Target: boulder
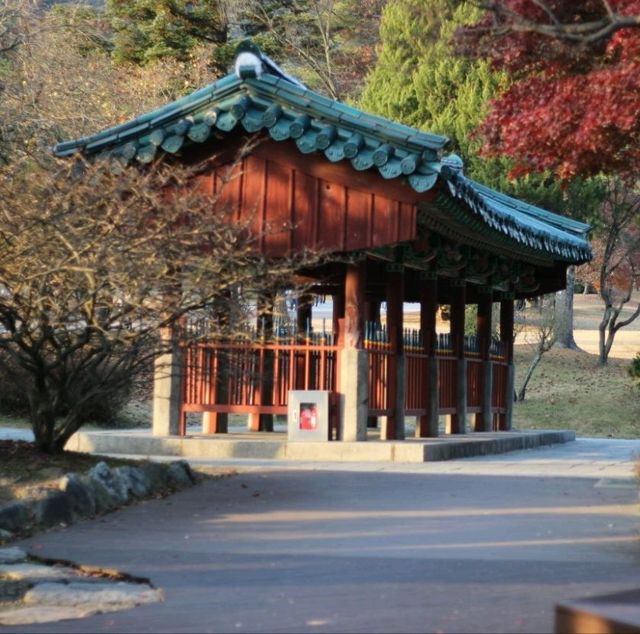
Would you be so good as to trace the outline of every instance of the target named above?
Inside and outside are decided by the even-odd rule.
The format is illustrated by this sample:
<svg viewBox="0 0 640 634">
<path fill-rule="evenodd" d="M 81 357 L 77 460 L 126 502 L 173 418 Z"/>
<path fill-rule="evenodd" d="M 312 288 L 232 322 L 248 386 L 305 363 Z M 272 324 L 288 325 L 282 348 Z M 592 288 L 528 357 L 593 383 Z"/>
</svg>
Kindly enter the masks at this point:
<svg viewBox="0 0 640 634">
<path fill-rule="evenodd" d="M 51 566 L 42 564 L 24 563 L 15 563 L 13 564 L 4 564 L 0 565 L 0 577 L 10 580 L 19 581 L 23 581 L 31 583 L 36 583 L 39 581 L 46 581 L 50 582 L 57 581 L 66 581 L 78 576 L 76 571 L 72 568 L 60 566 Z"/>
<path fill-rule="evenodd" d="M 9 547 L 5 548 L 0 548 L 0 564 L 11 563 L 15 563 L 24 561 L 27 557 L 27 553 L 23 549 L 16 547 Z"/>
<path fill-rule="evenodd" d="M 125 465 L 125 466 L 116 467 L 113 471 L 126 487 L 129 494 L 135 497 L 140 498 L 144 497 L 149 494 L 151 489 L 150 482 L 142 469 Z"/>
<path fill-rule="evenodd" d="M 0 540 L 4 541 L 8 541 L 9 540 L 13 537 L 13 533 L 9 531 L 2 529 L 0 529 Z"/>
<path fill-rule="evenodd" d="M 186 461 L 177 461 L 170 464 L 168 472 L 171 483 L 180 487 L 189 487 L 193 485 L 195 480 L 188 464 Z"/>
<path fill-rule="evenodd" d="M 93 467 L 89 472 L 89 476 L 97 481 L 101 482 L 117 504 L 126 504 L 129 500 L 129 495 L 126 483 L 118 472 L 111 470 L 109 466 L 104 462 L 100 462 Z"/>
<path fill-rule="evenodd" d="M 14 502 L 6 506 L 0 508 L 0 528 L 9 531 L 19 529 L 28 523 L 32 519 L 33 511 L 28 503 Z"/>
<path fill-rule="evenodd" d="M 13 625 L 30 625 L 34 624 L 55 622 L 63 620 L 85 618 L 95 613 L 95 611 L 84 608 L 49 606 L 44 606 L 40 607 L 22 607 L 6 611 L 0 612 L 0 625 L 8 626 Z"/>
<path fill-rule="evenodd" d="M 59 489 L 68 496 L 73 514 L 79 517 L 88 517 L 94 515 L 96 511 L 96 503 L 94 498 L 92 489 L 75 473 L 69 473 L 59 480 Z"/>
<path fill-rule="evenodd" d="M 155 492 L 159 492 L 167 486 L 170 482 L 168 469 L 166 465 L 154 462 L 147 462 L 142 464 L 140 468 L 149 482 L 150 490 Z"/>
<path fill-rule="evenodd" d="M 116 501 L 102 481 L 86 475 L 80 477 L 81 482 L 87 487 L 94 501 L 96 513 L 103 513 L 114 509 L 117 505 Z"/>
<path fill-rule="evenodd" d="M 73 519 L 72 506 L 70 496 L 63 492 L 59 491 L 55 491 L 36 503 L 36 522 L 45 526 L 50 527 L 56 526 L 62 524 L 69 524 Z"/>
<path fill-rule="evenodd" d="M 79 582 L 71 582 L 66 584 L 54 583 L 40 583 L 26 593 L 24 597 L 24 604 L 42 606 L 51 605 L 69 607 L 76 607 L 103 612 L 129 608 L 142 604 L 152 603 L 162 600 L 162 592 L 145 584 L 122 582 L 110 582 L 87 584 Z"/>
</svg>

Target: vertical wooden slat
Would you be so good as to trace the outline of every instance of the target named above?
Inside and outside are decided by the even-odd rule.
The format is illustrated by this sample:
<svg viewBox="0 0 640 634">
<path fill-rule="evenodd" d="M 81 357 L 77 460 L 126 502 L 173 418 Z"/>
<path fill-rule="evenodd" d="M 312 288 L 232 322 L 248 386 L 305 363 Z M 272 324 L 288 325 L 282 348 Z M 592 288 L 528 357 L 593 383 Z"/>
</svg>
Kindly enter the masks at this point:
<svg viewBox="0 0 640 634">
<path fill-rule="evenodd" d="M 389 343 L 389 355 L 387 365 L 387 383 L 386 402 L 389 413 L 386 422 L 386 431 L 383 435 L 387 440 L 403 438 L 404 402 L 404 377 L 400 375 L 402 371 L 403 343 L 403 312 L 404 290 L 404 275 L 402 271 L 388 271 L 387 276 L 387 286 L 386 290 L 387 302 L 387 323 Z"/>
<path fill-rule="evenodd" d="M 464 343 L 466 297 L 466 288 L 463 281 L 457 281 L 452 285 L 451 320 L 451 334 L 453 354 L 456 359 L 457 369 L 454 383 L 455 387 L 455 394 L 456 410 L 451 419 L 451 433 L 466 433 L 466 390 L 467 386 L 465 366 Z"/>
</svg>

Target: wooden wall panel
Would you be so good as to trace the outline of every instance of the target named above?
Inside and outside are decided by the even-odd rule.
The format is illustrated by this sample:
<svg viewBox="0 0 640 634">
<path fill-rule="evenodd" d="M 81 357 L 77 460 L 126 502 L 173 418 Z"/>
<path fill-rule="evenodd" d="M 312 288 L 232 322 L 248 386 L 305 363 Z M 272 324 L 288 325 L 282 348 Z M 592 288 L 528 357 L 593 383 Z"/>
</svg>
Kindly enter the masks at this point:
<svg viewBox="0 0 640 634">
<path fill-rule="evenodd" d="M 242 221 L 248 223 L 254 233 L 262 235 L 264 228 L 265 201 L 266 165 L 264 161 L 253 157 L 249 157 L 243 161 L 243 176 L 244 184 L 242 198 L 237 201 L 237 203 L 241 209 L 239 216 Z M 259 242 L 262 246 L 262 237 Z"/>
<path fill-rule="evenodd" d="M 370 227 L 371 213 L 371 206 L 372 194 L 351 189 L 347 193 L 346 226 L 345 249 L 349 251 L 365 248 L 369 245 L 371 231 Z"/>
<path fill-rule="evenodd" d="M 334 249 L 343 250 L 344 240 L 345 190 L 343 186 L 327 181 L 322 180 L 319 185 L 318 227 L 316 239 L 316 245 L 323 249 Z"/>
<path fill-rule="evenodd" d="M 406 203 L 399 202 L 400 210 L 400 228 L 398 238 L 401 242 L 415 239 L 416 235 L 416 223 L 417 221 L 416 206 Z"/>
<path fill-rule="evenodd" d="M 265 251 L 268 255 L 283 255 L 287 253 L 289 246 L 293 199 L 293 180 L 292 175 L 294 170 L 274 162 L 268 162 L 266 166 L 266 192 L 265 209 L 267 210 L 264 241 Z"/>
<path fill-rule="evenodd" d="M 249 221 L 252 231 L 260 235 L 260 249 L 270 255 L 284 255 L 292 249 L 315 248 L 336 251 L 352 251 L 395 244 L 416 239 L 416 204 L 359 189 L 310 174 L 287 163 L 252 155 L 231 169 L 225 165 L 217 167 L 211 177 L 211 187 L 220 196 L 219 204 L 236 209 L 236 218 L 243 223 Z"/>
<path fill-rule="evenodd" d="M 385 198 L 375 195 L 373 209 L 372 246 L 382 246 L 397 243 L 397 218 L 395 217 L 396 207 L 395 201 Z"/>
<path fill-rule="evenodd" d="M 292 242 L 294 250 L 301 250 L 306 246 L 315 244 L 315 236 L 317 223 L 319 192 L 320 181 L 300 171 L 295 171 L 293 181 L 294 190 L 293 229 L 293 238 Z"/>
</svg>

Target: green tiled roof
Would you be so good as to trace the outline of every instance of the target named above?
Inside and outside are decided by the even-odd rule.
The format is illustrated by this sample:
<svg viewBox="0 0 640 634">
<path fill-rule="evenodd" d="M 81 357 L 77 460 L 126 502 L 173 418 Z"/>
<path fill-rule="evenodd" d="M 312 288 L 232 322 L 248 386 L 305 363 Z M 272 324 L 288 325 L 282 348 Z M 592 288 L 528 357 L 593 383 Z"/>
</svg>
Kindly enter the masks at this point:
<svg viewBox="0 0 640 634">
<path fill-rule="evenodd" d="M 420 131 L 356 109 L 313 92 L 281 71 L 271 60 L 259 52 L 251 54 L 241 52 L 237 58 L 235 71 L 212 84 L 161 108 L 94 135 L 58 144 L 53 151 L 62 158 L 79 152 L 86 156 L 112 157 L 124 163 L 150 163 L 162 152 L 174 154 L 193 144 L 200 144 L 210 139 L 214 131 L 229 133 L 238 128 L 251 133 L 263 131 L 276 141 L 293 140 L 301 153 L 321 153 L 330 162 L 347 161 L 357 170 L 376 170 L 384 179 L 403 178 L 417 193 L 429 190 L 440 180 L 446 183 L 453 197 L 461 200 L 490 227 L 517 242 L 566 261 L 583 262 L 591 259 L 591 250 L 586 236 L 590 226 L 532 206 L 496 192 L 465 177 L 462 172 L 462 162 L 456 156 L 442 157 L 442 151 L 448 141 L 445 137 Z"/>
</svg>

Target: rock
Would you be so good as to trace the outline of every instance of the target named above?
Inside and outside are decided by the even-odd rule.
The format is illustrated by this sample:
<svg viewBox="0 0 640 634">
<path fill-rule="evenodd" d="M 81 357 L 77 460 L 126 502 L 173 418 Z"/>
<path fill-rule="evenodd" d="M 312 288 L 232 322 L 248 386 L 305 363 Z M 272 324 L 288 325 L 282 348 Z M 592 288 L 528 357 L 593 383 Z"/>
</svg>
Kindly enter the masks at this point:
<svg viewBox="0 0 640 634">
<path fill-rule="evenodd" d="M 143 470 L 129 466 L 120 466 L 113 470 L 125 485 L 129 494 L 139 498 L 145 497 L 150 491 L 150 483 Z"/>
<path fill-rule="evenodd" d="M 189 487 L 193 485 L 194 481 L 193 475 L 187 462 L 185 461 L 178 461 L 170 464 L 168 471 L 169 477 L 172 484 L 182 487 Z"/>
<path fill-rule="evenodd" d="M 102 612 L 130 608 L 137 605 L 157 602 L 163 599 L 161 591 L 152 588 L 148 585 L 123 582 L 111 582 L 87 584 L 72 582 L 66 584 L 54 583 L 40 583 L 26 593 L 24 597 L 24 603 L 28 605 L 77 607 Z"/>
<path fill-rule="evenodd" d="M 101 481 L 87 475 L 79 477 L 81 481 L 87 488 L 94 501 L 96 513 L 103 513 L 114 509 L 117 505 L 116 501 L 107 488 Z"/>
<path fill-rule="evenodd" d="M 27 503 L 18 502 L 14 502 L 0 509 L 0 528 L 10 531 L 21 528 L 23 526 L 28 523 L 32 516 L 33 511 Z"/>
<path fill-rule="evenodd" d="M 0 548 L 0 564 L 10 563 L 14 563 L 24 561 L 27 557 L 27 553 L 23 549 L 16 547 L 10 547 L 6 548 Z"/>
<path fill-rule="evenodd" d="M 13 537 L 13 533 L 9 531 L 2 529 L 0 529 L 0 540 L 4 541 L 8 541 L 9 540 Z"/>
<path fill-rule="evenodd" d="M 33 582 L 42 581 L 65 581 L 77 577 L 76 571 L 71 568 L 60 566 L 51 566 L 39 564 L 21 563 L 15 564 L 6 564 L 0 565 L 0 577 L 12 580 Z"/>
<path fill-rule="evenodd" d="M 166 465 L 154 462 L 145 462 L 140 468 L 149 482 L 151 491 L 159 492 L 169 484 L 169 476 L 168 469 Z"/>
<path fill-rule="evenodd" d="M 72 506 L 70 496 L 63 492 L 58 491 L 52 493 L 47 497 L 40 501 L 36 505 L 36 519 L 37 523 L 50 527 L 56 526 L 62 524 L 69 524 L 73 519 Z"/>
<path fill-rule="evenodd" d="M 0 625 L 8 626 L 11 625 L 23 625 L 54 622 L 63 620 L 85 618 L 96 612 L 86 608 L 69 607 L 45 606 L 43 607 L 26 607 L 0 612 Z"/>
<path fill-rule="evenodd" d="M 96 503 L 91 490 L 76 473 L 69 473 L 59 480 L 59 489 L 69 497 L 72 512 L 79 517 L 86 517 L 94 515 L 96 511 Z"/>
<path fill-rule="evenodd" d="M 121 477 L 116 471 L 112 471 L 105 462 L 100 462 L 89 471 L 89 476 L 94 479 L 102 483 L 117 503 L 124 504 L 128 502 L 129 498 L 126 484 Z"/>
</svg>

